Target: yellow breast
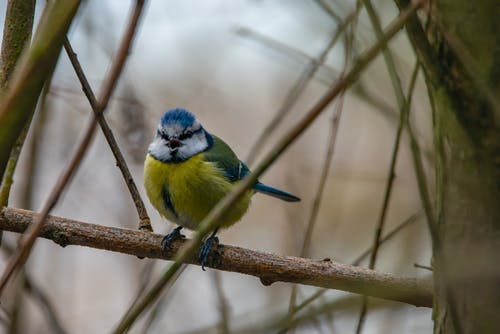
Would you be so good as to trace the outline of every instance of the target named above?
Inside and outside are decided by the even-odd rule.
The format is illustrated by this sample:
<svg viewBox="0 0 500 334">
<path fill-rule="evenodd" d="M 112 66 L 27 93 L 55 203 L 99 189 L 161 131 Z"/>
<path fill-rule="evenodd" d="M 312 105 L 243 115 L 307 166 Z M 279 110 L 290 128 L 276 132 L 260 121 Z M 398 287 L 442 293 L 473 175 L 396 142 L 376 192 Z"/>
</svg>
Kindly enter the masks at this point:
<svg viewBox="0 0 500 334">
<path fill-rule="evenodd" d="M 202 152 L 183 162 L 177 163 L 167 163 L 159 161 L 148 154 L 146 158 L 144 170 L 144 183 L 147 194 L 152 204 L 159 212 L 163 216 L 169 220 L 190 229 L 195 229 L 198 225 L 209 212 L 235 185 L 225 178 L 222 171 L 213 163 L 204 161 Z M 240 220 L 248 208 L 253 191 L 249 191 L 224 215 L 220 226 L 227 227 Z"/>
</svg>

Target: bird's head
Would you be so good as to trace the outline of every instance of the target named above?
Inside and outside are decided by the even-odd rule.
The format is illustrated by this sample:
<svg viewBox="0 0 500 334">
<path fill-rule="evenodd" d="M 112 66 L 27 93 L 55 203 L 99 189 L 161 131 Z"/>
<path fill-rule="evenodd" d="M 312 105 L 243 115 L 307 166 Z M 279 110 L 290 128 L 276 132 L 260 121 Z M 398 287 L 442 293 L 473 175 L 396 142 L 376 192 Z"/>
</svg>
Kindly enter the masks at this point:
<svg viewBox="0 0 500 334">
<path fill-rule="evenodd" d="M 148 149 L 149 153 L 158 160 L 165 162 L 182 162 L 197 154 L 206 150 L 213 144 L 213 139 L 211 135 L 205 131 L 203 127 L 193 114 L 186 110 L 182 109 L 173 109 L 164 113 L 158 126 L 156 135 Z"/>
</svg>

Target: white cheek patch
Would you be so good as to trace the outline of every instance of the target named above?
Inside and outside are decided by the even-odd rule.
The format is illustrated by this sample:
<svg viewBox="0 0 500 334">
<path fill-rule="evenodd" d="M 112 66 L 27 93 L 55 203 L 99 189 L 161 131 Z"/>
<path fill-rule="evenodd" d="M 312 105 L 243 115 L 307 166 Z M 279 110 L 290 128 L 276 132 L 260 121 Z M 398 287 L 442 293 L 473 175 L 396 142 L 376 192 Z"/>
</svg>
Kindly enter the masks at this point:
<svg viewBox="0 0 500 334">
<path fill-rule="evenodd" d="M 208 143 L 204 131 L 200 131 L 192 136 L 192 137 L 182 141 L 182 145 L 178 148 L 172 149 L 168 147 L 166 141 L 157 135 L 149 146 L 148 151 L 152 156 L 161 161 L 168 162 L 178 162 L 186 160 L 195 155 L 202 152 L 208 148 Z"/>
<path fill-rule="evenodd" d="M 177 156 L 184 160 L 188 158 L 204 151 L 208 147 L 208 143 L 206 139 L 205 134 L 202 130 L 198 133 L 194 134 L 191 138 L 184 140 L 182 146 L 178 148 Z"/>
<path fill-rule="evenodd" d="M 162 138 L 158 137 L 156 137 L 149 146 L 147 151 L 157 159 L 161 161 L 167 161 L 171 160 L 172 157 L 170 149 L 167 147 L 165 142 Z"/>
</svg>

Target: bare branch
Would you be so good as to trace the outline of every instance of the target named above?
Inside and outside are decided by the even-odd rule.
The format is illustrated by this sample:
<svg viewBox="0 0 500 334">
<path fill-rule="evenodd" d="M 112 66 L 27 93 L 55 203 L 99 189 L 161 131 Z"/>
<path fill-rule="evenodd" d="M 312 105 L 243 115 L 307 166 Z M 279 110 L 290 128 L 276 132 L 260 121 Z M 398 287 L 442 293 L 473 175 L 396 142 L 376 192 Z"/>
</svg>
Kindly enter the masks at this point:
<svg viewBox="0 0 500 334">
<path fill-rule="evenodd" d="M 72 156 L 67 166 L 63 171 L 44 204 L 40 214 L 37 216 L 36 221 L 27 232 L 20 240 L 19 247 L 9 261 L 0 280 L 0 293 L 2 292 L 10 278 L 17 268 L 25 263 L 36 239 L 43 226 L 44 221 L 57 202 L 63 190 L 69 181 L 82 160 L 90 144 L 97 122 L 94 114 L 86 129 L 82 138 Z M 136 29 L 144 4 L 144 0 L 137 0 L 135 8 L 132 14 L 116 57 L 113 62 L 106 81 L 104 83 L 97 104 L 98 113 L 102 113 L 105 109 L 119 77 L 123 69 Z"/>
<path fill-rule="evenodd" d="M 308 63 L 298 79 L 290 89 L 287 94 L 280 108 L 263 130 L 251 148 L 247 160 L 248 165 L 252 164 L 263 145 L 268 138 L 270 133 L 278 126 L 296 103 L 311 80 L 317 71 L 324 63 L 326 58 L 344 32 L 348 27 L 357 17 L 361 8 L 360 6 L 356 6 L 356 9 L 347 16 L 338 26 L 327 44 L 316 58 L 309 59 Z"/>
<path fill-rule="evenodd" d="M 33 27 L 35 0 L 28 1 L 22 0 L 10 0 L 7 5 L 1 50 L 0 61 L 0 89 L 2 93 L 8 82 L 21 55 L 22 50 L 29 44 Z M 13 183 L 13 176 L 21 150 L 27 134 L 31 121 L 27 121 L 24 127 L 12 148 L 1 182 L 0 193 L 0 207 L 7 206 L 11 187 Z M 1 241 L 1 232 L 0 234 L 0 243 Z"/>
<path fill-rule="evenodd" d="M 139 218 L 139 228 L 148 231 L 153 231 L 150 220 L 143 201 L 123 156 L 119 148 L 116 140 L 102 112 L 99 112 L 97 101 L 90 85 L 83 71 L 76 55 L 68 39 L 66 37 L 63 45 L 82 86 L 82 89 L 87 97 L 93 111 L 105 137 L 116 160 L 118 166 L 120 170 L 134 202 Z"/>
<path fill-rule="evenodd" d="M 326 261 L 278 255 L 221 244 L 218 249 L 218 260 L 208 267 L 225 271 L 237 272 L 258 277 L 266 286 L 276 282 L 291 282 L 352 292 L 390 300 L 403 302 L 417 306 L 432 307 L 432 283 L 428 280 L 403 277 L 392 274 L 378 272 L 360 267 L 352 266 L 332 261 Z M 168 260 L 175 258 L 176 254 L 188 241 L 180 240 L 173 243 L 167 254 L 162 255 L 161 246 L 162 235 L 143 231 L 91 224 L 54 216 L 48 216 L 39 236 L 51 240 L 64 247 L 68 245 L 79 245 L 133 255 L 139 257 L 158 258 Z M 13 232 L 22 233 L 36 220 L 38 214 L 30 211 L 7 207 L 0 212 L 0 229 Z M 187 258 L 186 263 L 199 265 L 198 257 L 194 255 Z"/>
</svg>

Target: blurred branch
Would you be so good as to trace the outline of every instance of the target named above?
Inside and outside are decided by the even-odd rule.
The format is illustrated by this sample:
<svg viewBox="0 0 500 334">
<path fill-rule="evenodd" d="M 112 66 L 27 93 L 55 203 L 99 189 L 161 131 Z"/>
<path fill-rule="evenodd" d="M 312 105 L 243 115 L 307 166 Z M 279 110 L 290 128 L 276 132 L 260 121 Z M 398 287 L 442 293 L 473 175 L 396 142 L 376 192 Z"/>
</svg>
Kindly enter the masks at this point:
<svg viewBox="0 0 500 334">
<path fill-rule="evenodd" d="M 48 197 L 35 221 L 21 238 L 17 250 L 8 262 L 0 281 L 0 295 L 8 281 L 18 267 L 23 265 L 26 261 L 37 237 L 43 226 L 44 221 L 57 202 L 62 192 L 77 168 L 80 164 L 91 141 L 97 122 L 93 116 L 85 131 L 83 136 L 65 169 L 64 169 Z M 143 7 L 144 1 L 138 0 L 127 27 L 116 57 L 113 62 L 106 81 L 103 85 L 99 99 L 97 103 L 99 113 L 103 112 L 107 106 L 110 97 L 116 85 L 118 78 L 121 73 L 130 48 Z M 76 3 L 74 10 L 77 8 L 79 3 Z M 59 13 L 55 9 L 54 12 Z"/>
<path fill-rule="evenodd" d="M 283 328 L 287 328 L 288 323 L 292 322 L 294 315 L 304 308 L 309 304 L 316 300 L 324 294 L 329 289 L 320 289 L 307 298 L 288 312 L 288 314 L 279 322 L 282 324 Z M 415 213 L 401 223 L 383 237 L 380 240 L 380 245 L 391 239 L 402 230 L 414 222 L 421 218 L 421 213 Z M 355 266 L 359 266 L 363 260 L 369 257 L 373 250 L 373 245 L 367 249 L 352 262 L 351 261 L 351 265 Z"/>
<path fill-rule="evenodd" d="M 417 268 L 424 269 L 428 270 L 432 272 L 433 270 L 434 269 L 430 266 L 427 266 L 416 263 L 414 263 L 414 267 Z"/>
<path fill-rule="evenodd" d="M 327 315 L 333 312 L 348 311 L 353 310 L 358 304 L 358 296 L 347 295 L 337 299 L 327 302 L 316 308 L 310 308 L 302 315 L 295 318 L 284 327 L 282 323 L 269 324 L 273 329 L 277 327 L 281 328 L 277 333 L 285 333 L 294 328 L 305 325 L 318 319 L 318 317 Z M 395 307 L 395 305 L 385 300 L 378 299 L 373 301 L 372 306 L 377 309 L 386 309 Z"/>
<path fill-rule="evenodd" d="M 342 113 L 344 100 L 344 93 L 341 93 L 335 106 L 330 124 L 330 137 L 327 144 L 327 148 L 320 175 L 319 181 L 313 201 L 299 257 L 309 257 L 309 253 L 310 245 L 312 241 L 312 237 L 324 191 L 332 160 L 338 132 L 338 127 Z M 345 36 L 344 68 L 348 67 L 352 49 L 353 38 L 352 37 L 354 22 L 361 8 L 359 0 L 356 4 L 356 10 L 351 14 L 353 23 L 350 30 L 350 35 L 346 31 Z M 297 285 L 293 285 L 291 292 L 289 303 L 289 310 L 288 317 L 291 319 L 294 313 L 296 302 L 298 289 Z"/>
<path fill-rule="evenodd" d="M 393 58 L 392 53 L 387 45 L 382 52 L 395 94 L 400 112 L 399 122 L 395 138 L 384 196 L 381 210 L 374 233 L 373 250 L 370 257 L 369 268 L 374 270 L 376 262 L 382 233 L 385 223 L 386 217 L 390 202 L 395 174 L 395 168 L 398 156 L 402 132 L 404 127 L 407 123 L 411 102 L 419 67 L 418 61 L 415 66 L 408 91 L 408 97 L 405 97 L 401 83 Z M 379 41 L 384 36 L 380 19 L 373 6 L 370 0 L 362 0 L 375 32 L 376 37 Z M 357 334 L 361 333 L 366 316 L 368 304 L 368 298 L 363 298 L 362 304 L 356 330 Z"/>
<path fill-rule="evenodd" d="M 104 117 L 103 113 L 99 111 L 96 98 L 77 58 L 77 55 L 74 51 L 69 41 L 66 37 L 63 45 L 82 86 L 82 89 L 87 97 L 89 102 L 111 150 L 116 160 L 117 165 L 122 173 L 123 177 L 131 195 L 139 217 L 139 229 L 143 230 L 152 231 L 151 223 L 144 204 L 131 174 L 110 127 Z"/>
<path fill-rule="evenodd" d="M 3 30 L 3 34 L 1 50 L 0 81 L 0 91 L 6 87 L 11 76 L 24 48 L 29 42 L 32 34 L 34 14 L 35 4 L 35 0 L 8 0 Z"/>
<path fill-rule="evenodd" d="M 0 63 L 0 92 L 5 89 L 24 48 L 30 41 L 33 25 L 35 1 L 33 0 L 28 1 L 22 0 L 9 0 L 7 6 L 3 34 Z M 12 148 L 9 157 L 5 170 L 2 175 L 0 172 L 1 181 L 0 194 L 0 207 L 7 206 L 11 187 L 13 182 L 13 176 L 22 147 L 29 129 L 29 125 L 32 121 L 28 121 L 24 127 Z M 0 243 L 1 241 L 1 232 L 0 234 Z"/>
<path fill-rule="evenodd" d="M 409 113 L 417 76 L 420 68 L 418 60 L 417 59 L 411 78 L 407 96 L 404 102 L 405 102 L 400 112 L 400 122 L 398 126 L 393 149 L 386 186 L 381 212 L 377 224 L 374 235 L 373 246 L 373 250 L 370 257 L 369 268 L 374 269 L 381 241 L 382 232 L 384 228 L 386 215 L 388 210 L 390 198 L 392 192 L 392 188 L 395 177 L 395 168 L 397 160 L 401 137 L 403 128 L 405 125 L 409 117 Z M 358 326 L 357 333 L 360 333 L 363 325 L 367 309 L 367 299 L 364 298 L 358 322 Z"/>
<path fill-rule="evenodd" d="M 230 306 L 224 293 L 221 274 L 219 271 L 213 271 L 211 274 L 213 282 L 217 296 L 218 302 L 217 308 L 219 312 L 220 317 L 218 326 L 219 328 L 219 333 L 223 334 L 227 334 L 231 333 L 230 328 L 230 310 L 231 312 Z"/>
<path fill-rule="evenodd" d="M 447 77 L 441 65 L 437 56 L 432 48 L 425 32 L 418 17 L 414 16 L 407 21 L 405 28 L 409 39 L 426 75 L 426 79 L 436 85 L 438 81 L 442 80 Z M 407 6 L 411 4 L 412 0 L 394 0 L 394 1 L 400 10 L 404 10 Z"/>
<path fill-rule="evenodd" d="M 416 1 L 400 14 L 386 29 L 384 37 L 358 57 L 350 71 L 336 81 L 298 123 L 297 123 L 284 135 L 256 168 L 246 177 L 226 196 L 215 206 L 199 225 L 192 239 L 177 254 L 175 261 L 144 297 L 136 306 L 128 310 L 113 333 L 122 333 L 126 331 L 147 307 L 157 299 L 164 287 L 180 268 L 182 264 L 198 250 L 204 238 L 218 226 L 220 219 L 228 209 L 236 203 L 257 180 L 278 158 L 313 122 L 336 97 L 355 83 L 364 70 L 379 53 L 389 40 L 401 30 L 407 20 L 414 15 L 421 5 L 422 1 Z"/>
<path fill-rule="evenodd" d="M 311 64 L 317 63 L 317 60 L 303 52 L 282 43 L 251 29 L 243 27 L 236 28 L 236 33 L 244 37 L 251 38 L 258 42 L 275 50 L 279 51 L 288 56 L 292 57 L 299 58 L 301 62 L 307 62 Z M 392 123 L 397 124 L 399 119 L 397 109 L 393 107 L 369 91 L 365 86 L 363 82 L 359 82 L 349 91 L 357 95 L 372 106 L 381 113 L 381 115 Z M 315 73 L 315 79 L 324 84 L 330 84 L 332 80 L 340 76 L 340 72 L 338 72 L 323 63 L 318 63 L 318 68 Z M 424 150 L 423 152 L 427 160 L 432 162 L 434 158 L 433 154 L 428 150 Z M 249 159 L 245 160 L 250 164 Z M 252 151 L 249 155 L 251 159 Z"/>
<path fill-rule="evenodd" d="M 260 135 L 251 148 L 247 161 L 249 165 L 252 163 L 261 147 L 272 132 L 284 118 L 285 115 L 289 112 L 317 71 L 323 64 L 326 58 L 344 31 L 346 30 L 350 23 L 356 19 L 362 6 L 357 5 L 355 10 L 351 13 L 339 24 L 328 43 L 318 56 L 317 58 L 310 58 L 309 62 L 294 85 L 288 92 L 282 105 Z"/>
<path fill-rule="evenodd" d="M 337 134 L 338 126 L 342 112 L 344 99 L 343 93 L 340 97 L 332 118 L 330 126 L 330 137 L 328 142 L 326 154 L 324 159 L 318 184 L 312 205 L 299 257 L 309 257 L 309 251 L 312 240 L 313 231 L 316 223 L 320 205 L 322 200 L 327 178 L 330 171 L 330 168 L 333 157 Z M 289 317 L 292 318 L 294 311 L 296 302 L 297 290 L 297 286 L 293 285 L 290 297 L 289 306 Z"/>
<path fill-rule="evenodd" d="M 270 48 L 271 50 L 278 51 L 291 58 L 293 58 L 302 65 L 305 62 L 314 63 L 315 59 L 299 49 L 294 48 L 274 39 L 249 28 L 241 26 L 235 28 L 234 33 L 245 38 L 252 39 L 261 44 Z M 319 68 L 316 72 L 318 75 L 323 74 L 320 80 L 322 83 L 329 84 L 338 77 L 339 73 L 329 66 L 322 64 L 318 64 Z"/>
<path fill-rule="evenodd" d="M 325 12 L 330 16 L 336 21 L 342 21 L 342 19 L 341 15 L 337 14 L 332 7 L 323 0 L 315 0 L 316 4 Z"/>
<path fill-rule="evenodd" d="M 309 251 L 312 240 L 313 231 L 315 226 L 326 183 L 334 153 L 340 119 L 342 114 L 345 92 L 342 92 L 339 97 L 331 119 L 330 130 L 330 135 L 317 189 L 314 197 L 300 254 L 300 257 L 309 257 Z M 352 17 L 352 23 L 350 27 L 350 31 L 344 34 L 345 39 L 344 52 L 344 68 L 347 69 L 351 58 L 352 49 L 354 40 L 353 35 L 357 21 L 357 17 L 361 8 L 361 2 L 357 1 L 355 10 L 351 13 Z M 289 321 L 284 321 L 285 324 L 292 320 L 293 316 L 297 311 L 296 305 L 297 293 L 298 289 L 297 285 L 293 285 L 290 297 L 288 313 L 287 317 Z"/>
<path fill-rule="evenodd" d="M 330 261 L 325 261 L 278 255 L 225 245 L 218 245 L 218 261 L 208 266 L 213 268 L 226 271 L 237 272 L 259 277 L 263 284 L 269 285 L 275 282 L 291 282 L 352 292 L 424 307 L 432 307 L 432 286 L 429 280 L 403 277 Z M 142 231 L 91 224 L 54 216 L 48 216 L 39 236 L 51 240 L 64 247 L 68 245 L 78 245 L 128 254 L 141 257 L 158 258 L 169 260 L 173 259 L 182 247 L 190 241 L 186 240 L 176 240 L 166 254 L 162 254 L 161 247 L 162 235 Z M 38 216 L 35 212 L 7 207 L 0 212 L 0 229 L 13 232 L 22 233 L 31 226 Z M 197 255 L 186 258 L 186 263 L 199 265 Z"/>
<path fill-rule="evenodd" d="M 160 318 L 164 313 L 166 309 L 173 299 L 171 294 L 169 295 L 168 293 L 174 284 L 187 267 L 187 265 L 183 265 L 173 278 L 169 282 L 169 283 L 162 292 L 162 294 L 156 304 L 151 311 L 147 318 L 141 331 L 141 333 L 147 334 L 151 332 L 150 329 L 158 318 Z M 135 299 L 132 305 L 133 305 L 139 301 L 142 294 L 139 294 Z M 166 298 L 167 295 L 171 298 Z"/>
<path fill-rule="evenodd" d="M 13 146 L 1 181 L 0 192 L 0 208 L 8 205 L 9 198 L 10 192 L 14 179 L 13 179 L 18 160 L 25 140 L 28 133 L 30 126 L 31 118 L 26 124 Z"/>
<path fill-rule="evenodd" d="M 60 322 L 59 317 L 53 304 L 49 297 L 46 294 L 41 287 L 36 284 L 30 277 L 26 271 L 24 271 L 21 278 L 23 287 L 25 292 L 32 296 L 33 299 L 39 304 L 42 311 L 45 315 L 48 323 L 52 330 L 52 333 L 62 334 L 66 333 L 66 331 Z M 9 257 L 15 250 L 15 248 L 7 243 L 2 244 L 2 249 Z M 12 317 L 11 322 L 11 326 L 13 321 L 20 322 L 21 319 L 15 319 L 15 317 Z M 20 295 L 23 293 L 20 291 Z M 20 328 L 16 327 L 18 330 Z"/>
<path fill-rule="evenodd" d="M 24 52 L 16 67 L 16 70 L 9 81 L 8 88 L 4 95 L 0 104 L 0 142 L 0 175 L 4 175 L 5 168 L 12 148 L 18 138 L 33 114 L 35 106 L 44 83 L 55 67 L 61 47 L 63 38 L 79 5 L 79 0 L 70 1 L 51 1 L 46 5 L 32 43 L 31 47 Z"/>
<path fill-rule="evenodd" d="M 37 173 L 39 169 L 39 163 L 40 149 L 43 145 L 43 138 L 46 127 L 48 121 L 49 111 L 51 107 L 49 100 L 49 93 L 52 86 L 52 76 L 47 81 L 42 91 L 38 105 L 38 109 L 35 113 L 31 128 L 31 135 L 27 144 L 26 153 L 24 158 L 25 164 L 25 171 L 22 176 L 23 182 L 21 185 L 20 194 L 19 207 L 25 209 L 30 210 L 35 207 L 34 196 Z"/>
</svg>

